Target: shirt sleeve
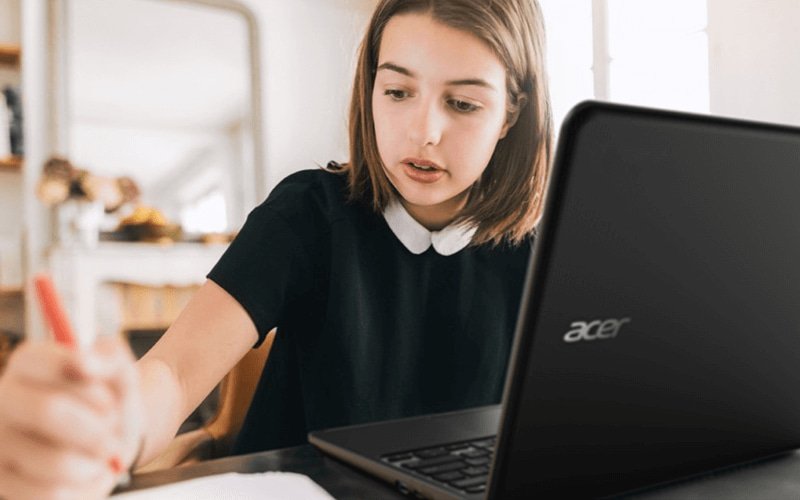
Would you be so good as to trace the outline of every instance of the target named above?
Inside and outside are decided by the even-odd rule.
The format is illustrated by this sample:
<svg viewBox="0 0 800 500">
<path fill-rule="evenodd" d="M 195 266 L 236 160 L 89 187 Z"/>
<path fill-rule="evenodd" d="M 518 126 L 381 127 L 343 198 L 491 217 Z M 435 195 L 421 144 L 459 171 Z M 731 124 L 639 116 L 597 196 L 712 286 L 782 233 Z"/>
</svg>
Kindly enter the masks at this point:
<svg viewBox="0 0 800 500">
<path fill-rule="evenodd" d="M 259 339 L 254 347 L 260 346 L 268 332 L 279 323 L 284 312 L 292 302 L 301 298 L 311 288 L 314 272 L 307 250 L 292 227 L 298 227 L 291 219 L 303 220 L 303 197 L 283 188 L 279 185 L 265 203 L 253 210 L 237 236 L 207 277 L 220 286 L 242 305 L 253 321 L 258 331 Z"/>
</svg>

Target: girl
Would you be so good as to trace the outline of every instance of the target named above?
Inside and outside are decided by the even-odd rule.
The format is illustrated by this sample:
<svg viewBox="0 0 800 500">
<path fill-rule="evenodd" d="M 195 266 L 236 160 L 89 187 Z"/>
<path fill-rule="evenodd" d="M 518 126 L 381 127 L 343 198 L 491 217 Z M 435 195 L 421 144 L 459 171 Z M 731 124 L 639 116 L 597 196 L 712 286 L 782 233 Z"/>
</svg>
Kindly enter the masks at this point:
<svg viewBox="0 0 800 500">
<path fill-rule="evenodd" d="M 121 345 L 102 345 L 89 354 L 70 353 L 50 345 L 26 345 L 18 350 L 0 381 L 0 400 L 16 402 L 0 410 L 0 495 L 8 498 L 48 498 L 57 491 L 69 498 L 92 498 L 111 487 L 108 454 L 116 450 L 126 466 L 132 464 L 140 441 L 139 465 L 151 460 L 172 439 L 181 422 L 251 347 L 258 347 L 274 326 L 279 330 L 234 452 L 241 453 L 302 444 L 310 430 L 499 403 L 521 290 L 548 175 L 551 147 L 551 122 L 545 73 L 542 16 L 535 0 L 380 0 L 360 50 L 350 113 L 350 162 L 289 175 L 254 212 L 189 305 L 159 342 L 135 366 Z M 145 430 L 122 442 L 120 421 L 140 410 Z M 55 422 L 66 421 L 91 429 L 66 437 Z M 56 368 L 35 374 L 28 360 Z M 30 418 L 42 408 L 48 409 L 45 418 Z M 42 472 L 41 459 L 53 466 Z"/>
</svg>

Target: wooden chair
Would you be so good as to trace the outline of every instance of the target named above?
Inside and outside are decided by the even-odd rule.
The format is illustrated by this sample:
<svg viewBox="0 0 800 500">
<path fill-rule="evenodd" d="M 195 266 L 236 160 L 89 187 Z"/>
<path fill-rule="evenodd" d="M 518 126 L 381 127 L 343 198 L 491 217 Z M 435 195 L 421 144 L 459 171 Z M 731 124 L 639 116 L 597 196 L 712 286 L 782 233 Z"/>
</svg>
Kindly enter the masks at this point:
<svg viewBox="0 0 800 500">
<path fill-rule="evenodd" d="M 220 386 L 219 402 L 215 413 L 203 427 L 176 436 L 159 457 L 137 469 L 137 473 L 148 472 L 197 463 L 205 460 L 222 457 L 229 455 L 249 407 L 265 363 L 270 351 L 276 331 L 273 329 L 259 348 L 249 351 L 223 379 Z"/>
</svg>

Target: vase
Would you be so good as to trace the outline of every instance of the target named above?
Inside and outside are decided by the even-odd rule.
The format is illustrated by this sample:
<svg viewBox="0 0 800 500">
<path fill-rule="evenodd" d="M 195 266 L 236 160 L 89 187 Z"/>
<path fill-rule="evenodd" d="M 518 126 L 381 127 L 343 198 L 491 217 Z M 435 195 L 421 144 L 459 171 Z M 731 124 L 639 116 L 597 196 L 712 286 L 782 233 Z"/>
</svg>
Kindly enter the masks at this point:
<svg viewBox="0 0 800 500">
<path fill-rule="evenodd" d="M 99 240 L 99 232 L 104 212 L 102 203 L 98 201 L 78 200 L 68 200 L 57 207 L 57 232 L 59 244 L 65 247 L 95 248 Z"/>
</svg>

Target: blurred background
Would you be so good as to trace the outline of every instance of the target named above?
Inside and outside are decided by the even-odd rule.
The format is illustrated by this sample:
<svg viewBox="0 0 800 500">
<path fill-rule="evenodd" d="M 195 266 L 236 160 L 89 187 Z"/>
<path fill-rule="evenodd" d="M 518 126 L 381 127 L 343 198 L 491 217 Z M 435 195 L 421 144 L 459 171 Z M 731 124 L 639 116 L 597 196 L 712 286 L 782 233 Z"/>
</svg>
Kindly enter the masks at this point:
<svg viewBox="0 0 800 500">
<path fill-rule="evenodd" d="M 288 173 L 347 158 L 346 114 L 357 46 L 376 0 L 0 0 L 0 121 L 0 353 L 4 353 L 25 334 L 38 338 L 45 334 L 27 282 L 35 271 L 51 271 L 79 332 L 122 331 L 131 338 L 152 342 L 169 324 L 254 207 Z M 800 69 L 795 52 L 800 45 L 800 2 L 793 0 L 540 0 L 546 18 L 551 92 L 557 125 L 574 103 L 590 98 L 800 125 Z"/>
</svg>

